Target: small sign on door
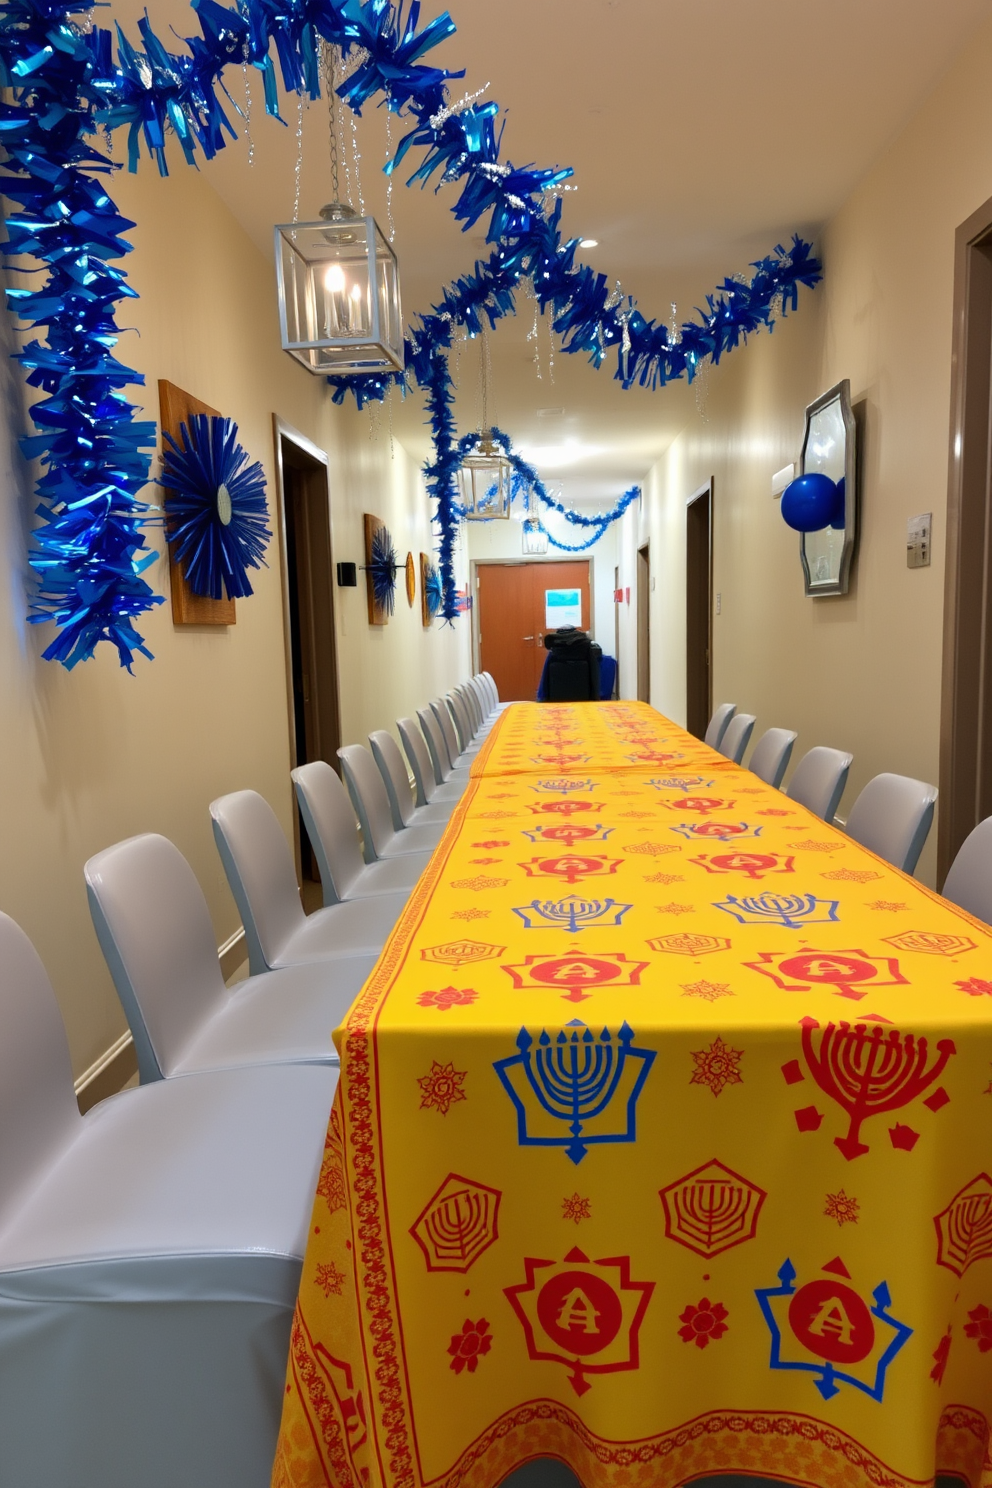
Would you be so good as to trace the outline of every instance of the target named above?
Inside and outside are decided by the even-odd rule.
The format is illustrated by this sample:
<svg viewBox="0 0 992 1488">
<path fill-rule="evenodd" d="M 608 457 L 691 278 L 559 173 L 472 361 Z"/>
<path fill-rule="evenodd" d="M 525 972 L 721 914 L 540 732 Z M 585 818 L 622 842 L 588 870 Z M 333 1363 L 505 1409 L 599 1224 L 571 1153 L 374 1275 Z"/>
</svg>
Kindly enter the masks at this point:
<svg viewBox="0 0 992 1488">
<path fill-rule="evenodd" d="M 577 589 L 550 589 L 545 591 L 546 620 L 545 625 L 546 630 L 551 630 L 566 626 L 582 627 L 581 591 Z"/>
<path fill-rule="evenodd" d="M 916 568 L 931 565 L 931 533 L 932 513 L 926 513 L 907 519 L 907 567 Z"/>
</svg>

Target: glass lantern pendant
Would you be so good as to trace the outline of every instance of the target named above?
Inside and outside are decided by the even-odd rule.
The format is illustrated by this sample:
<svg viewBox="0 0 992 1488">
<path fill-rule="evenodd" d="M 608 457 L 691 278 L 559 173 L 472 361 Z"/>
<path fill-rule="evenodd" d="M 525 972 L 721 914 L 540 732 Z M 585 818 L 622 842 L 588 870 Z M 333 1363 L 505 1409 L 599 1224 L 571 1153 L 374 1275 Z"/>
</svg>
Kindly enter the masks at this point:
<svg viewBox="0 0 992 1488">
<path fill-rule="evenodd" d="M 468 520 L 508 519 L 510 515 L 512 466 L 493 436 L 492 429 L 480 433 L 474 448 L 464 458 L 458 473 L 459 492 L 464 518 Z"/>
<path fill-rule="evenodd" d="M 315 374 L 366 374 L 401 371 L 404 365 L 403 331 L 398 265 L 394 251 L 373 217 L 359 217 L 351 207 L 336 201 L 322 208 L 319 222 L 279 224 L 274 229 L 282 348 Z"/>
</svg>

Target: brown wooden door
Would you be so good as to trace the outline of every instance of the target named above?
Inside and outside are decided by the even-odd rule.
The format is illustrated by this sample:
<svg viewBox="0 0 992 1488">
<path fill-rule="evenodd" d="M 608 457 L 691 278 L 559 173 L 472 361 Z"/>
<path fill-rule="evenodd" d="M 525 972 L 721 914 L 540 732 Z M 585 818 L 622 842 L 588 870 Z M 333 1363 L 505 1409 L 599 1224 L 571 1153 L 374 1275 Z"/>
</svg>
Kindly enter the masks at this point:
<svg viewBox="0 0 992 1488">
<path fill-rule="evenodd" d="M 546 655 L 542 640 L 548 627 L 546 601 L 548 590 L 578 589 L 581 606 L 581 628 L 589 630 L 592 622 L 589 559 L 530 563 L 479 563 L 478 568 L 478 614 L 481 668 L 493 674 L 502 701 L 534 701 Z"/>
<path fill-rule="evenodd" d="M 687 504 L 686 557 L 686 708 L 687 730 L 700 738 L 704 736 L 712 709 L 711 662 L 711 570 L 711 489 L 709 485 Z"/>
</svg>

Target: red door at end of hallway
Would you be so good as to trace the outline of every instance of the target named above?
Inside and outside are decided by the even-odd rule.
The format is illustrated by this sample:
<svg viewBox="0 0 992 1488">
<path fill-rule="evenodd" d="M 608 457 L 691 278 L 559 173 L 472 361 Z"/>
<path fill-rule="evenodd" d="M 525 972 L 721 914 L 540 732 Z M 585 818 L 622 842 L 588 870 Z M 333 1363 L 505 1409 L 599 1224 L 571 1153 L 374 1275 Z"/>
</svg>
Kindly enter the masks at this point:
<svg viewBox="0 0 992 1488">
<path fill-rule="evenodd" d="M 481 669 L 492 673 L 502 701 L 534 701 L 546 655 L 542 640 L 545 633 L 561 624 L 573 624 L 588 631 L 592 625 L 590 571 L 589 559 L 558 562 L 510 563 L 478 563 L 477 603 Z"/>
</svg>

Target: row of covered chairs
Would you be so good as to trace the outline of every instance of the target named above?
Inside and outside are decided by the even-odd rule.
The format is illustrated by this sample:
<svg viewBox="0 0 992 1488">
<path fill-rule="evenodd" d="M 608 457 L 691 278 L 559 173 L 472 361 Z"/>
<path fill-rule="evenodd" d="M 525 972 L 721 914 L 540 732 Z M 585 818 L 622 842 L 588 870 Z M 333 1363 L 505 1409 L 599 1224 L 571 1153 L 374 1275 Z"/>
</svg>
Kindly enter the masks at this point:
<svg viewBox="0 0 992 1488">
<path fill-rule="evenodd" d="M 321 870 L 325 907 L 305 916 L 289 845 L 269 804 L 253 792 L 237 792 L 211 804 L 216 841 L 243 920 L 251 975 L 233 988 L 225 987 L 206 901 L 189 863 L 167 838 L 147 833 L 94 855 L 84 869 L 93 922 L 134 1038 L 141 1084 L 79 1114 L 65 1033 L 51 984 L 29 939 L 9 917 L 0 921 L 0 1488 L 134 1488 L 262 1488 L 270 1479 L 291 1323 L 338 1069 L 330 1034 L 365 981 L 442 828 L 441 816 L 411 824 L 385 736 L 373 741 L 374 781 L 352 750 L 341 751 L 350 791 L 364 811 L 362 861 L 355 813 L 334 771 L 313 783 L 314 765 L 294 772 L 297 795 Z M 449 808 L 500 702 L 490 678 L 477 678 L 429 709 L 433 733 L 422 737 L 434 777 L 417 785 Z M 380 834 L 383 799 L 392 817 L 392 836 Z"/>
<path fill-rule="evenodd" d="M 851 806 L 845 825 L 846 834 L 906 873 L 914 872 L 932 824 L 938 791 L 929 784 L 896 774 L 882 773 L 867 783 Z M 819 745 L 803 755 L 784 792 L 832 825 L 848 780 L 853 754 Z M 754 715 L 737 713 L 735 704 L 723 703 L 713 713 L 704 740 L 735 763 L 741 764 L 756 722 Z M 798 734 L 787 729 L 773 728 L 766 731 L 755 745 L 747 768 L 774 787 L 780 789 Z"/>
</svg>

